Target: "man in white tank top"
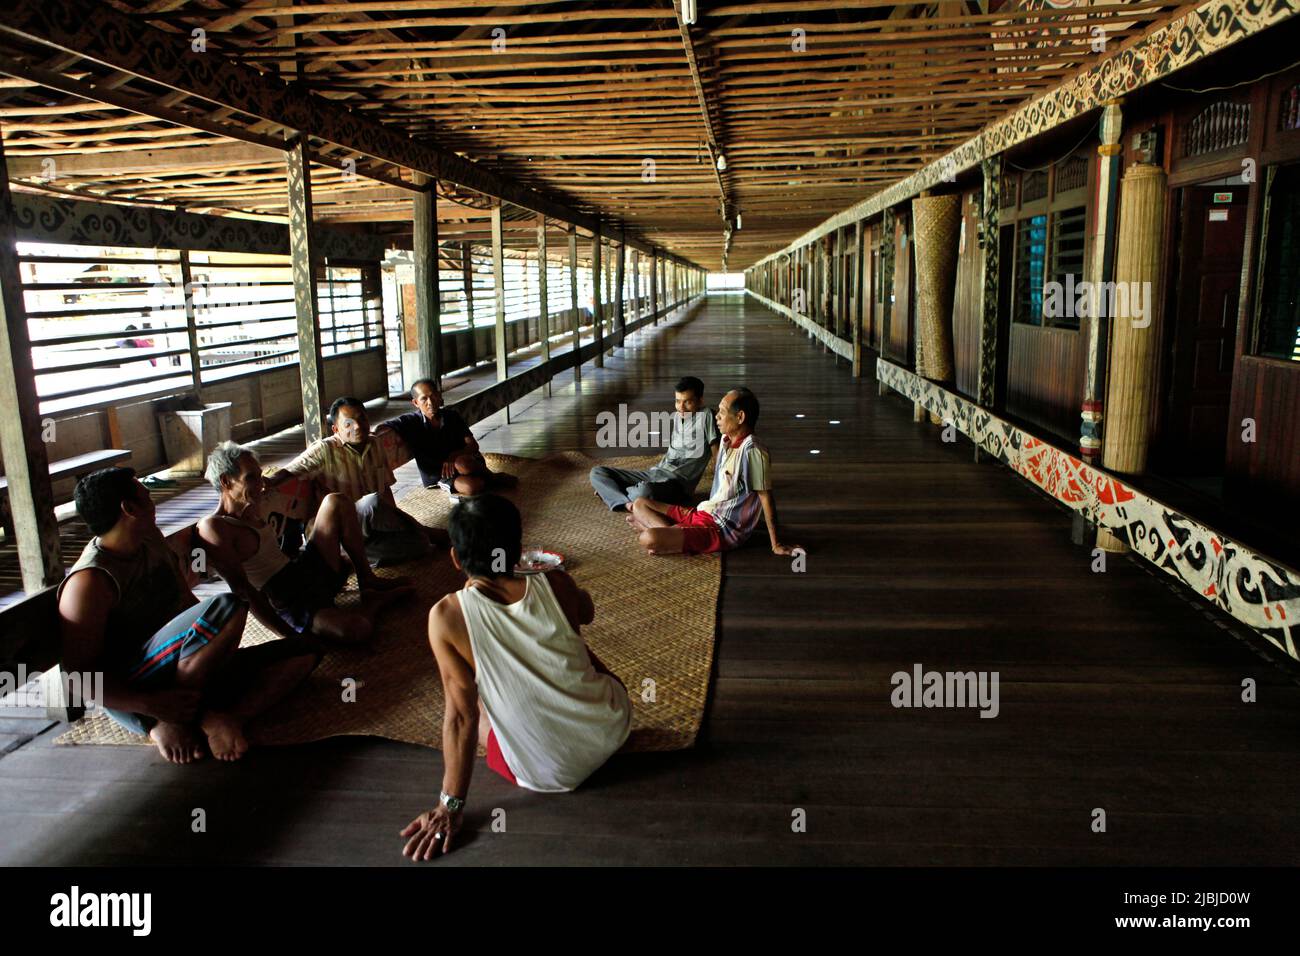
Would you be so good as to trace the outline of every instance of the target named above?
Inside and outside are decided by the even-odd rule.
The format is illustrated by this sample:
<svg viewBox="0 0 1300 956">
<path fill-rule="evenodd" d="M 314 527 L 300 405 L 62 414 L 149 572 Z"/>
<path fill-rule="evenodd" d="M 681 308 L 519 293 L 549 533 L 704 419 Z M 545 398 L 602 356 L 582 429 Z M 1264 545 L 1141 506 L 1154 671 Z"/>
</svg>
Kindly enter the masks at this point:
<svg viewBox="0 0 1300 956">
<path fill-rule="evenodd" d="M 465 499 L 453 509 L 449 523 L 453 563 L 468 576 L 464 589 L 445 596 L 429 613 L 429 638 L 444 685 L 446 707 L 443 731 L 444 773 L 439 805 L 416 818 L 403 831 L 405 856 L 427 860 L 450 849 L 460 826 L 473 770 L 476 743 L 486 747 L 488 766 L 513 783 L 540 792 L 564 792 L 577 787 L 623 745 L 629 735 L 632 711 L 626 688 L 585 644 L 578 629 L 594 619 L 593 600 L 563 570 L 534 575 L 514 575 L 521 551 L 522 532 L 519 511 L 505 498 L 487 494 Z"/>
<path fill-rule="evenodd" d="M 228 440 L 219 444 L 209 457 L 205 476 L 222 497 L 214 514 L 200 520 L 195 527 L 213 567 L 265 626 L 285 636 L 308 635 L 339 642 L 361 643 L 373 636 L 375 617 L 391 603 L 413 595 L 413 589 L 402 579 L 380 579 L 368 565 L 359 521 L 351 501 L 336 492 L 325 496 L 318 509 L 312 530 L 303 550 L 293 559 L 281 551 L 274 529 L 261 514 L 267 486 L 255 452 Z M 335 606 L 335 596 L 342 591 L 353 568 L 357 574 L 361 600 L 356 610 Z"/>
</svg>

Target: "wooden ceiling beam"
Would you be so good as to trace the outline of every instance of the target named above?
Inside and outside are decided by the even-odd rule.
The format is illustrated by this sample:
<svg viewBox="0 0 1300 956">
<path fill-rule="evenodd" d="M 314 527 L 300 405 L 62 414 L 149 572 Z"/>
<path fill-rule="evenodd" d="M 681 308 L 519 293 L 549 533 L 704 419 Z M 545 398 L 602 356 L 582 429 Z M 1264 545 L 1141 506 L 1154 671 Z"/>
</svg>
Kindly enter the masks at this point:
<svg viewBox="0 0 1300 956">
<path fill-rule="evenodd" d="M 0 33 L 80 56 L 185 94 L 291 129 L 300 130 L 358 154 L 456 183 L 534 211 L 590 228 L 596 225 L 595 218 L 556 198 L 505 178 L 438 145 L 412 140 L 401 131 L 385 125 L 320 96 L 291 86 L 210 50 L 200 59 L 190 55 L 188 43 L 177 43 L 177 37 L 106 7 L 86 0 L 13 0 L 0 27 Z M 232 125 L 225 135 L 242 140 L 249 132 Z M 635 235 L 630 242 L 649 253 L 651 247 Z M 130 45 L 111 42 L 109 37 L 132 36 Z M 147 102 L 137 105 L 136 110 L 152 116 Z"/>
</svg>

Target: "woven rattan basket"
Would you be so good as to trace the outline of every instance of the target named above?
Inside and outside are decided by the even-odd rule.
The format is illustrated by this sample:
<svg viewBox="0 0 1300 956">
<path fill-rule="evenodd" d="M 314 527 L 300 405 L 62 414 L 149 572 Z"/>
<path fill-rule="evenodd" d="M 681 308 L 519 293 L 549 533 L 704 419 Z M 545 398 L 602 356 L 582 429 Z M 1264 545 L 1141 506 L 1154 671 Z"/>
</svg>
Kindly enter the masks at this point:
<svg viewBox="0 0 1300 956">
<path fill-rule="evenodd" d="M 951 321 L 958 254 L 958 239 L 961 215 L 960 197 L 955 195 L 916 198 L 912 202 L 914 229 L 917 302 L 917 334 L 916 351 L 919 375 L 935 381 L 948 382 L 954 378 L 953 342 Z"/>
</svg>

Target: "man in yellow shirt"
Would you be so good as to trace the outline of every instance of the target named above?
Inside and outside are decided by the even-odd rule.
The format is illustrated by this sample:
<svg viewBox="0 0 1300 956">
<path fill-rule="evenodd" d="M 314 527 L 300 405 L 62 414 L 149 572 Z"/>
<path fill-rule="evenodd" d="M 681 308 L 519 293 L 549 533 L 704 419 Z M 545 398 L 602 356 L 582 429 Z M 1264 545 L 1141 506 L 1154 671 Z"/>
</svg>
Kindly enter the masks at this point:
<svg viewBox="0 0 1300 956">
<path fill-rule="evenodd" d="M 439 532 L 421 524 L 397 506 L 391 488 L 395 480 L 383 447 L 371 437 L 367 414 L 361 400 L 344 396 L 333 403 L 328 414 L 332 435 L 314 442 L 302 453 L 266 482 L 273 488 L 291 477 L 311 479 L 326 493 L 340 493 L 355 503 L 364 539 L 367 558 L 373 565 L 396 564 L 431 555 Z"/>
</svg>

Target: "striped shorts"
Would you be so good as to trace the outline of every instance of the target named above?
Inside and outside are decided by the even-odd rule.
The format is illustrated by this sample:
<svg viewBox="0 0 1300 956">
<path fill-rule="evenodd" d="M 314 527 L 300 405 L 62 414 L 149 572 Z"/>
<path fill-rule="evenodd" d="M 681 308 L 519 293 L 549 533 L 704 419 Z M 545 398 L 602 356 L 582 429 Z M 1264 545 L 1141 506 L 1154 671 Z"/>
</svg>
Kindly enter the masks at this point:
<svg viewBox="0 0 1300 956">
<path fill-rule="evenodd" d="M 127 683 L 143 687 L 165 685 L 174 679 L 179 662 L 205 647 L 243 606 L 243 602 L 231 593 L 211 597 L 183 611 L 168 622 L 146 642 L 135 659 L 127 662 L 123 676 Z M 141 715 L 104 708 L 107 714 L 127 729 L 140 734 L 146 734 L 154 721 Z"/>
</svg>

